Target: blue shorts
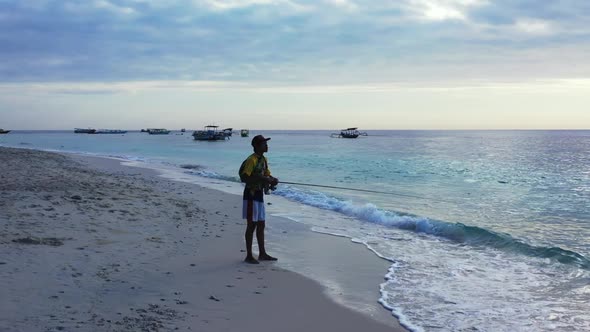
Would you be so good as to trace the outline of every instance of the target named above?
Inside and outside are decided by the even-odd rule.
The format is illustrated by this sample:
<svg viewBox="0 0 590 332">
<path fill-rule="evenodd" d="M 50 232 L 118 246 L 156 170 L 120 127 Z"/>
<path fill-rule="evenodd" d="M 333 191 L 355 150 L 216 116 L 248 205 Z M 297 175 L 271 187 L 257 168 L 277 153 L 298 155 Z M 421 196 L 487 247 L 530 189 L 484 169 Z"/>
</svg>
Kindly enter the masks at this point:
<svg viewBox="0 0 590 332">
<path fill-rule="evenodd" d="M 255 222 L 259 221 L 265 221 L 265 215 L 264 194 L 262 190 L 252 190 L 245 187 L 243 197 L 243 219 L 248 219 L 246 220 Z"/>
</svg>

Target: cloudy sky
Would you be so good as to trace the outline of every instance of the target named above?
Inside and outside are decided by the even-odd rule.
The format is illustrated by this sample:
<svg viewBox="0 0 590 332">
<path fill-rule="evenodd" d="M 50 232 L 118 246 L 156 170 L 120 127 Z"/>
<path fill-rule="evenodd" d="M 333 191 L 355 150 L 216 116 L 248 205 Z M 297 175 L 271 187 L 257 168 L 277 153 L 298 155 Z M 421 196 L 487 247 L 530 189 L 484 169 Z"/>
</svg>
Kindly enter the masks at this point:
<svg viewBox="0 0 590 332">
<path fill-rule="evenodd" d="M 330 129 L 356 125 L 365 129 L 479 129 L 590 128 L 590 1 L 586 0 L 315 0 L 54 0 L 0 0 L 0 127 L 15 129 L 69 129 L 73 127 L 102 127 L 137 129 L 146 127 L 197 128 L 209 123 L 239 128 L 276 129 Z"/>
</svg>

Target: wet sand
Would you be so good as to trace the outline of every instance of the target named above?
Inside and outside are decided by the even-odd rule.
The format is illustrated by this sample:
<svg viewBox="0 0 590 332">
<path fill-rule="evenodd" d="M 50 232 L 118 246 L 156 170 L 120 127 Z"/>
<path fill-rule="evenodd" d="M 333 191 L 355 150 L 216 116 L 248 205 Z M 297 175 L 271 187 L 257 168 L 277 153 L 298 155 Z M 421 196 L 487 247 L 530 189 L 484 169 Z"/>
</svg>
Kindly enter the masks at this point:
<svg viewBox="0 0 590 332">
<path fill-rule="evenodd" d="M 250 265 L 243 263 L 243 226 L 240 197 L 186 183 L 165 180 L 150 170 L 121 166 L 118 161 L 100 158 L 72 156 L 31 150 L 0 148 L 0 284 L 0 331 L 323 331 L 404 331 L 393 317 L 387 321 L 385 309 L 379 319 L 345 308 L 328 297 L 320 285 L 296 273 L 279 268 L 273 263 Z"/>
</svg>

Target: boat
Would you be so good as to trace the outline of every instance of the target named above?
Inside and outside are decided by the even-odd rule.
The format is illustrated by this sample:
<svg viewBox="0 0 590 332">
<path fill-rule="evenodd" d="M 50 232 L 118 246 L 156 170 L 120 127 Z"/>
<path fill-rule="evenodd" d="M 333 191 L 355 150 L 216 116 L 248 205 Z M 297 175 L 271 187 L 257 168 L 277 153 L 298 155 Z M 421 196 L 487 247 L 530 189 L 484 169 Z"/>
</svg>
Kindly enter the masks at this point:
<svg viewBox="0 0 590 332">
<path fill-rule="evenodd" d="M 6 134 L 10 132 L 10 130 L 5 130 L 0 128 L 0 134 Z"/>
<path fill-rule="evenodd" d="M 153 135 L 168 135 L 170 132 L 171 131 L 163 128 L 148 128 L 147 130 L 148 134 Z"/>
<path fill-rule="evenodd" d="M 75 128 L 74 133 L 81 133 L 92 134 L 96 132 L 96 129 L 88 128 Z"/>
<path fill-rule="evenodd" d="M 182 133 L 186 132 L 186 130 L 187 129 L 183 128 L 181 130 Z"/>
<path fill-rule="evenodd" d="M 339 132 L 341 133 L 333 133 L 332 132 L 331 137 L 338 138 L 357 138 L 360 134 L 356 127 L 352 127 L 350 128 L 343 129 Z"/>
<path fill-rule="evenodd" d="M 141 129 L 140 132 L 145 133 L 143 132 L 147 132 L 149 131 L 145 129 Z"/>
<path fill-rule="evenodd" d="M 233 132 L 233 128 L 226 128 L 221 131 L 228 137 L 231 137 Z"/>
<path fill-rule="evenodd" d="M 210 125 L 204 127 L 204 130 L 194 131 L 192 135 L 194 138 L 194 140 L 201 141 L 218 141 L 225 140 L 229 138 L 224 132 L 218 130 L 218 126 Z"/>
<path fill-rule="evenodd" d="M 249 135 L 249 130 L 247 129 L 241 129 L 240 133 L 241 137 L 248 137 Z"/>
<path fill-rule="evenodd" d="M 126 130 L 110 129 L 97 129 L 99 130 L 95 130 L 92 134 L 124 134 L 128 132 Z"/>
</svg>

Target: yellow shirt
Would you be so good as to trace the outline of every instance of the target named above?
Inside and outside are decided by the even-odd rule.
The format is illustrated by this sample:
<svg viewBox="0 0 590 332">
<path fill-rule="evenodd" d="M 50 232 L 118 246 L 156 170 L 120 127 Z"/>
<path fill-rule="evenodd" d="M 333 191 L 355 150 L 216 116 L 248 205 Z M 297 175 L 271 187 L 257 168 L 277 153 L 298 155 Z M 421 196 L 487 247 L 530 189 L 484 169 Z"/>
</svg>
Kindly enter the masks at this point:
<svg viewBox="0 0 590 332">
<path fill-rule="evenodd" d="M 254 175 L 267 176 L 271 176 L 271 173 L 268 167 L 268 163 L 266 157 L 257 155 L 258 154 L 254 153 L 245 160 L 243 168 L 240 175 L 244 174 L 248 176 Z M 264 184 L 260 183 L 261 184 L 255 184 L 253 189 L 263 189 Z M 246 185 L 247 187 L 251 186 Z"/>
</svg>

